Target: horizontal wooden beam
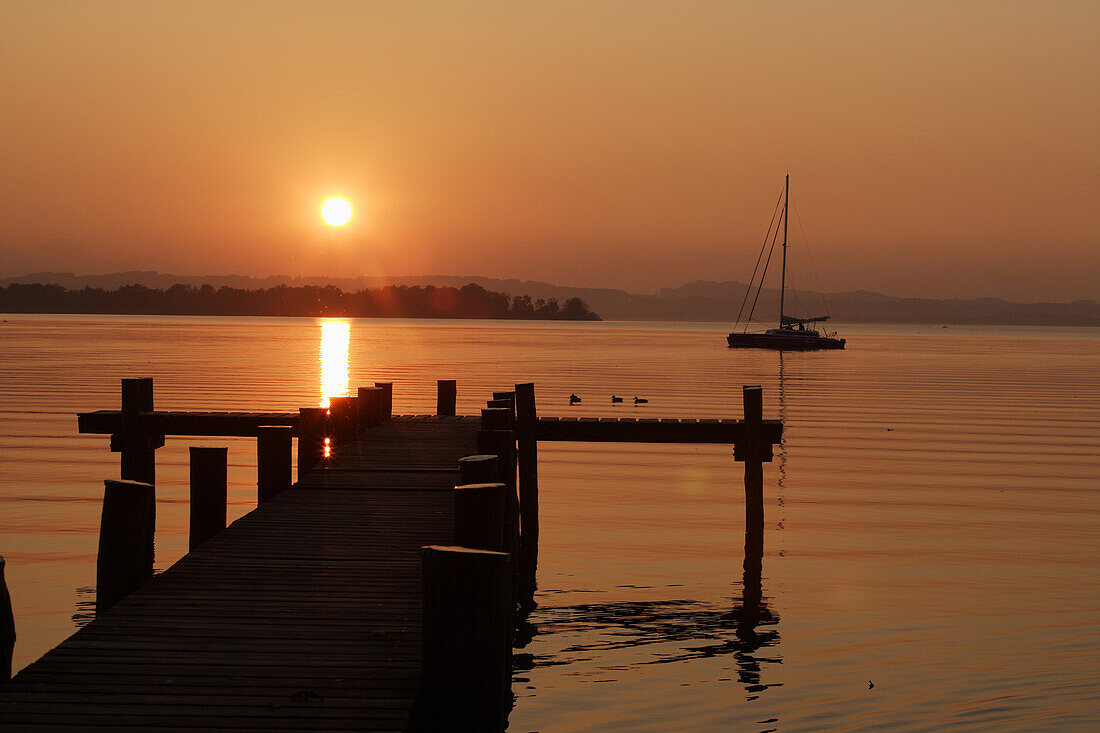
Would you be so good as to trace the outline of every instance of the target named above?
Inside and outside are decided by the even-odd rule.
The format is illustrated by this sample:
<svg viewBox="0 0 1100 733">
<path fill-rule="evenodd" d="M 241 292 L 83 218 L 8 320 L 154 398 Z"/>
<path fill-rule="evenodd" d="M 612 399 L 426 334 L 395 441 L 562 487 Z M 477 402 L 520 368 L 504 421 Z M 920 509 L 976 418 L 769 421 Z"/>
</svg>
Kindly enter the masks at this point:
<svg viewBox="0 0 1100 733">
<path fill-rule="evenodd" d="M 744 421 L 739 420 L 646 418 L 576 418 L 542 417 L 538 419 L 537 436 L 540 441 L 611 442 L 666 443 L 705 443 L 728 444 L 741 443 L 747 432 Z M 777 420 L 764 420 L 761 424 L 761 442 L 768 444 L 778 443 L 782 435 L 782 422 Z"/>
<path fill-rule="evenodd" d="M 138 432 L 153 435 L 228 436 L 256 437 L 259 427 L 271 425 L 289 426 L 296 436 L 299 416 L 297 412 L 189 412 L 156 411 L 138 413 L 135 426 Z M 78 414 L 78 429 L 80 433 L 113 434 L 124 432 L 122 415 L 120 411 L 101 410 L 94 412 Z"/>
<path fill-rule="evenodd" d="M 725 444 L 741 443 L 746 432 L 743 420 L 651 418 L 599 418 L 543 417 L 538 419 L 537 439 L 541 441 L 672 443 L 702 443 Z M 296 436 L 299 413 L 196 412 L 154 411 L 138 413 L 136 425 L 139 432 L 151 435 L 228 436 L 255 437 L 262 425 L 288 425 Z M 79 433 L 114 434 L 124 431 L 121 411 L 102 411 L 78 414 Z M 778 444 L 782 435 L 782 422 L 777 420 L 763 420 L 761 441 L 766 444 Z"/>
</svg>

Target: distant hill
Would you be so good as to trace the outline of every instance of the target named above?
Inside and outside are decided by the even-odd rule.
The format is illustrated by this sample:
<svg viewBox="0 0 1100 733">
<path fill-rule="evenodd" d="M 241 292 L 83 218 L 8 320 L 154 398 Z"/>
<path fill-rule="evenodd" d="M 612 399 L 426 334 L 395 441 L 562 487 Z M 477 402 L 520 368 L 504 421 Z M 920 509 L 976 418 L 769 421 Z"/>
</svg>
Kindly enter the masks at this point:
<svg viewBox="0 0 1100 733">
<path fill-rule="evenodd" d="M 43 272 L 12 278 L 0 278 L 0 286 L 16 283 L 56 284 L 71 289 L 90 287 L 113 289 L 134 283 L 150 288 L 166 289 L 175 284 L 253 289 L 287 286 L 335 286 L 347 292 L 392 285 L 427 285 L 461 287 L 469 283 L 510 295 L 528 295 L 535 299 L 557 298 L 561 302 L 574 297 L 582 299 L 606 320 L 701 321 L 734 323 L 747 290 L 747 284 L 733 281 L 697 281 L 649 295 L 636 294 L 616 289 L 576 288 L 535 281 L 487 278 L 478 276 L 429 276 L 344 278 L 275 276 L 260 278 L 241 276 L 180 276 L 150 271 L 134 271 L 97 275 L 76 275 L 72 273 Z M 895 297 L 868 291 L 823 294 L 809 291 L 788 291 L 789 313 L 800 315 L 830 314 L 834 322 L 865 323 L 928 323 L 943 324 L 1100 326 L 1100 305 L 1094 300 L 1082 300 L 1069 303 L 1019 303 L 990 298 L 966 300 L 943 300 Z M 773 322 L 778 311 L 778 293 L 774 290 L 763 290 L 755 306 L 756 321 Z"/>
</svg>

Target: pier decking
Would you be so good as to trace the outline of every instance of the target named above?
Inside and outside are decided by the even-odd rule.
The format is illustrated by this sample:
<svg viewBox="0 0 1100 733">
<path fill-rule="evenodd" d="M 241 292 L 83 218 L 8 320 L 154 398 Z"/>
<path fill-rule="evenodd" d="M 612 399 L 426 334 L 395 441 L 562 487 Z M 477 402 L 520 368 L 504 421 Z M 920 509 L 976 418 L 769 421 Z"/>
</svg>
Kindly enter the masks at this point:
<svg viewBox="0 0 1100 733">
<path fill-rule="evenodd" d="M 392 419 L 340 453 L 348 458 L 310 472 L 304 480 L 237 521 L 86 626 L 0 689 L 0 721 L 5 726 L 133 727 L 404 730 L 420 676 L 421 546 L 451 544 L 453 527 L 451 490 L 459 481 L 457 458 L 474 453 L 480 418 L 420 417 Z"/>
</svg>

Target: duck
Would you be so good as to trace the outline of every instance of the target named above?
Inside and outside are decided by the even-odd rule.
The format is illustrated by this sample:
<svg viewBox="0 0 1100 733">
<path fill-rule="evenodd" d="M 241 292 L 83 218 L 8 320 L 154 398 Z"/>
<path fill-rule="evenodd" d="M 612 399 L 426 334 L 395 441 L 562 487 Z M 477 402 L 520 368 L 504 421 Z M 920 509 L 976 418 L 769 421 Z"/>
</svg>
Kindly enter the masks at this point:
<svg viewBox="0 0 1100 733">
<path fill-rule="evenodd" d="M 581 398 L 574 394 L 569 395 L 569 404 L 573 405 L 581 402 Z"/>
<path fill-rule="evenodd" d="M 612 394 L 611 398 L 611 402 L 614 403 L 621 403 L 624 401 L 623 398 Z"/>
<path fill-rule="evenodd" d="M 648 403 L 648 399 L 640 398 L 636 396 L 635 396 L 633 400 L 635 405 L 644 403 Z"/>
</svg>

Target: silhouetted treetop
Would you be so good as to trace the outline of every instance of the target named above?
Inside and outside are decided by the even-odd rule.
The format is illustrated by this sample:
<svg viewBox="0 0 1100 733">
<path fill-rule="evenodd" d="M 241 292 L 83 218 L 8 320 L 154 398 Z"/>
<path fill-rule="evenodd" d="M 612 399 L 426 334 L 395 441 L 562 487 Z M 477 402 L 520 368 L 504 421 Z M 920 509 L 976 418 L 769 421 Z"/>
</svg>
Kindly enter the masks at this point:
<svg viewBox="0 0 1100 733">
<path fill-rule="evenodd" d="M 166 290 L 151 289 L 138 285 L 128 285 L 110 291 L 99 288 L 68 290 L 58 285 L 12 284 L 0 290 L 0 311 L 12 313 L 92 313 L 170 315 L 236 315 L 362 317 L 458 318 L 601 320 L 580 298 L 569 298 L 562 307 L 555 299 L 533 301 L 528 295 L 507 296 L 472 283 L 460 288 L 428 286 L 392 286 L 346 293 L 334 286 L 275 287 L 255 290 L 176 284 Z"/>
</svg>

